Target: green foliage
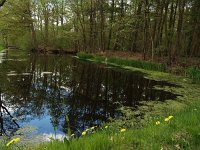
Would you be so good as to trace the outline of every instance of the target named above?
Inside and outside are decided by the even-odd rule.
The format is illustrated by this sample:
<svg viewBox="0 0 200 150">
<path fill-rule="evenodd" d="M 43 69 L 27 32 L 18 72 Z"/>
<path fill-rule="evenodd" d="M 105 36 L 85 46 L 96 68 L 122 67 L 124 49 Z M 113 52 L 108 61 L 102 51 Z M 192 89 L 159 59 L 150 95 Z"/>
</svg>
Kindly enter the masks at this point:
<svg viewBox="0 0 200 150">
<path fill-rule="evenodd" d="M 99 63 L 102 62 L 106 61 L 105 60 L 105 57 L 99 56 L 94 56 L 95 61 Z"/>
<path fill-rule="evenodd" d="M 135 60 L 126 59 L 114 57 L 110 57 L 112 58 L 108 58 L 108 62 L 110 63 L 114 63 L 120 65 L 129 66 L 139 68 L 150 70 L 156 71 L 160 71 L 165 72 L 166 70 L 166 65 L 162 64 L 159 64 L 150 62 Z"/>
<path fill-rule="evenodd" d="M 194 67 L 190 67 L 185 70 L 186 75 L 192 79 L 193 79 L 194 82 L 200 84 L 200 70 L 196 67 L 192 66 Z"/>
<path fill-rule="evenodd" d="M 83 52 L 81 52 L 76 55 L 81 59 L 93 59 L 95 57 L 91 54 L 85 53 Z"/>
<path fill-rule="evenodd" d="M 129 59 L 125 59 L 116 57 L 108 57 L 108 58 L 101 56 L 96 55 L 96 56 L 89 54 L 88 54 L 81 52 L 82 53 L 78 53 L 77 56 L 81 59 L 86 59 L 84 60 L 90 59 L 94 60 L 96 62 L 108 63 L 115 64 L 123 66 L 128 66 L 132 67 L 145 69 L 149 70 L 165 72 L 166 70 L 166 65 L 162 64 L 155 63 L 143 61 Z"/>
</svg>

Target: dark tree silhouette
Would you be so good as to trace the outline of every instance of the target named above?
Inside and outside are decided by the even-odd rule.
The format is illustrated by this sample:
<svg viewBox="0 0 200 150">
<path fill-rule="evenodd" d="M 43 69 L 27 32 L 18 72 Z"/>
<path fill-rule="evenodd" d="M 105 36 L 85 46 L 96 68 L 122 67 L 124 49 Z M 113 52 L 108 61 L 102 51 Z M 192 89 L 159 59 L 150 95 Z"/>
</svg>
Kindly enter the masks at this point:
<svg viewBox="0 0 200 150">
<path fill-rule="evenodd" d="M 1 0 L 0 3 L 0 7 L 2 7 L 6 1 L 7 0 Z"/>
</svg>

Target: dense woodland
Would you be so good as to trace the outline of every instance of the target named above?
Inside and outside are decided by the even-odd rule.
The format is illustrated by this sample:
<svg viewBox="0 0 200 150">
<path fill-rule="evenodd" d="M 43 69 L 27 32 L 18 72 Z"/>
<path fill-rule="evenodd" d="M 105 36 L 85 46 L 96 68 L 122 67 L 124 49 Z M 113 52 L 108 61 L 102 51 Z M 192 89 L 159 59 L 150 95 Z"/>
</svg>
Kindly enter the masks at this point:
<svg viewBox="0 0 200 150">
<path fill-rule="evenodd" d="M 39 47 L 50 47 L 62 50 L 70 50 L 92 52 L 113 50 L 114 51 L 128 51 L 142 53 L 144 60 L 149 54 L 153 59 L 155 55 L 157 56 L 163 56 L 167 58 L 169 63 L 170 64 L 180 57 L 195 57 L 200 56 L 200 0 L 1 0 L 0 17 L 0 44 L 5 46 L 14 45 L 21 48 L 38 50 Z"/>
</svg>

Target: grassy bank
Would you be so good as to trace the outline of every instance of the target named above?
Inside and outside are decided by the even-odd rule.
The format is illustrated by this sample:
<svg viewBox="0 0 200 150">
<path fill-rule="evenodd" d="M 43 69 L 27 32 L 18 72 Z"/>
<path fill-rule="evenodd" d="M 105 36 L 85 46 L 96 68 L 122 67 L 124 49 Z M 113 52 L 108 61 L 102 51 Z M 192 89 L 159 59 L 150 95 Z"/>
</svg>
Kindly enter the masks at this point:
<svg viewBox="0 0 200 150">
<path fill-rule="evenodd" d="M 115 64 L 123 66 L 128 66 L 138 68 L 149 70 L 165 72 L 166 70 L 166 65 L 157 63 L 150 62 L 137 60 L 130 59 L 126 59 L 117 57 L 108 57 L 108 58 L 101 56 L 95 55 L 84 53 L 78 53 L 77 55 L 80 59 L 87 60 L 92 60 L 99 63 L 104 63 Z"/>
<path fill-rule="evenodd" d="M 155 63 L 146 61 L 135 60 L 131 59 L 127 59 L 116 57 L 107 57 L 91 54 L 80 52 L 82 53 L 78 53 L 77 56 L 79 59 L 93 61 L 99 63 L 103 63 L 116 66 L 123 68 L 133 67 L 136 68 L 143 69 L 151 71 L 167 72 L 167 66 L 164 64 Z M 188 77 L 193 80 L 194 83 L 200 84 L 200 69 L 197 68 L 199 67 L 193 66 L 190 67 L 180 71 L 185 73 L 182 75 L 184 75 L 187 77 Z"/>
<path fill-rule="evenodd" d="M 124 132 L 120 132 L 120 129 L 115 126 L 110 126 L 106 129 L 103 127 L 92 134 L 83 136 L 79 138 L 73 138 L 69 143 L 65 143 L 57 141 L 53 141 L 49 143 L 40 145 L 34 148 L 37 149 L 43 149 L 45 148 L 49 150 L 63 150 L 70 149 L 74 150 L 75 149 L 80 150 L 78 149 L 87 150 L 91 150 L 122 149 L 150 149 L 154 150 L 167 149 L 200 149 L 200 131 L 199 133 L 200 125 L 200 116 L 199 118 L 200 110 L 200 102 L 195 103 L 195 104 L 188 106 L 184 109 L 179 112 L 171 112 L 171 115 L 173 115 L 173 118 L 164 120 L 166 118 L 157 116 L 150 121 L 145 124 L 143 128 L 136 129 L 130 128 Z"/>
</svg>

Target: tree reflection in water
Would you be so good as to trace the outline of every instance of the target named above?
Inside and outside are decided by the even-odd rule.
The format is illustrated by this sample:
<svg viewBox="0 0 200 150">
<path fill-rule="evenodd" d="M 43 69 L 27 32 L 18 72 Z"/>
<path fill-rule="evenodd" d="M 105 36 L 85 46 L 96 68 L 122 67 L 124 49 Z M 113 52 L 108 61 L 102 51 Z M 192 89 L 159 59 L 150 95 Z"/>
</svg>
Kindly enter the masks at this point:
<svg viewBox="0 0 200 150">
<path fill-rule="evenodd" d="M 13 135 L 11 134 L 19 128 L 19 127 L 18 123 L 14 120 L 14 118 L 9 111 L 3 104 L 1 90 L 0 91 L 0 136 L 5 135 L 7 135 L 7 132 L 5 131 L 13 131 L 8 135 Z"/>
<path fill-rule="evenodd" d="M 89 126 L 97 125 L 107 121 L 110 116 L 116 118 L 122 114 L 116 109 L 121 105 L 135 107 L 140 104 L 141 101 L 164 101 L 168 99 L 175 99 L 177 95 L 171 93 L 153 88 L 156 86 L 176 86 L 169 83 L 145 79 L 143 74 L 139 72 L 134 73 L 114 68 L 108 68 L 103 65 L 92 64 L 92 63 L 78 61 L 68 56 L 58 57 L 60 56 L 42 56 L 38 57 L 30 55 L 32 56 L 26 57 L 28 61 L 7 61 L 0 65 L 0 70 L 2 78 L 1 81 L 5 104 L 15 109 L 15 111 L 12 115 L 17 118 L 19 123 L 27 122 L 27 123 L 34 119 L 42 119 L 47 117 L 51 117 L 51 126 L 56 126 L 61 131 L 67 133 L 67 127 L 65 119 L 65 116 L 68 115 L 70 120 L 70 124 L 73 132 L 84 129 Z"/>
</svg>

